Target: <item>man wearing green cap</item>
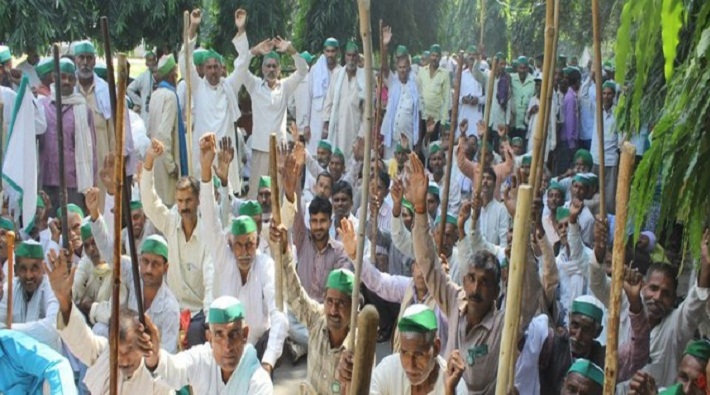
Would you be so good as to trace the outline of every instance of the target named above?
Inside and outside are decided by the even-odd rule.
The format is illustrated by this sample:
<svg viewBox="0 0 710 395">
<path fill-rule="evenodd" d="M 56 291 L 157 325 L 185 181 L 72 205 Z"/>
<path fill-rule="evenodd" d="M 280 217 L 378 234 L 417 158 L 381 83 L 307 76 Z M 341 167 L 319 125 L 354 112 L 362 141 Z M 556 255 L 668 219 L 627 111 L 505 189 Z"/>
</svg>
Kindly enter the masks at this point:
<svg viewBox="0 0 710 395">
<path fill-rule="evenodd" d="M 417 81 L 421 104 L 421 117 L 420 130 L 427 130 L 427 123 L 436 123 L 433 135 L 429 140 L 434 140 L 438 139 L 440 124 L 449 121 L 449 111 L 451 107 L 451 83 L 448 71 L 439 67 L 439 63 L 441 56 L 441 48 L 437 43 L 430 47 L 429 65 L 420 69 Z M 424 136 L 423 132 L 415 143 L 420 143 Z"/>
<path fill-rule="evenodd" d="M 126 92 L 128 96 L 134 103 L 133 111 L 138 112 L 146 125 L 149 124 L 148 104 L 153 90 L 155 81 L 154 80 L 153 73 L 156 71 L 158 60 L 157 56 L 153 50 L 147 50 L 144 54 L 146 69 L 134 80 L 128 85 Z"/>
<path fill-rule="evenodd" d="M 87 189 L 94 186 L 98 169 L 97 129 L 95 129 L 95 117 L 84 96 L 75 92 L 76 77 L 74 64 L 69 58 L 61 58 L 60 67 L 62 104 L 68 109 L 62 112 L 62 120 L 66 159 L 64 165 L 68 202 L 83 205 L 84 198 L 80 195 Z M 59 154 L 57 144 L 57 122 L 54 98 L 41 102 L 46 119 L 46 129 L 39 138 L 40 147 L 39 154 L 39 167 L 41 172 L 39 189 L 43 190 L 49 195 L 52 207 L 60 207 L 59 193 L 60 195 Z"/>
<path fill-rule="evenodd" d="M 310 68 L 315 58 L 308 51 L 304 51 L 300 54 L 309 68 L 309 72 L 299 83 L 293 95 L 289 98 L 288 109 L 289 114 L 295 121 L 297 129 L 302 133 L 304 139 L 304 143 L 308 144 L 311 139 L 310 132 L 310 113 L 311 109 L 310 90 Z"/>
<path fill-rule="evenodd" d="M 186 143 L 191 147 L 192 167 L 190 174 L 200 174 L 199 148 L 199 138 L 206 133 L 211 132 L 215 133 L 219 140 L 228 137 L 234 150 L 234 160 L 230 161 L 229 174 L 229 183 L 234 191 L 241 191 L 243 182 L 241 174 L 247 151 L 243 133 L 239 128 L 235 129 L 235 124 L 241 117 L 239 105 L 239 91 L 242 83 L 239 74 L 236 69 L 227 77 L 223 79 L 223 57 L 212 49 L 204 52 L 195 49 L 197 38 L 197 31 L 201 23 L 202 13 L 197 9 L 192 11 L 190 18 L 189 33 L 189 41 L 183 45 L 178 58 L 180 73 L 183 78 L 189 77 L 191 82 L 193 122 L 193 132 L 192 141 Z M 237 28 L 246 22 L 246 12 L 241 13 L 237 12 L 235 16 L 235 24 Z M 190 64 L 186 64 L 185 55 L 186 47 L 193 55 Z M 255 172 L 253 165 L 251 174 L 260 174 Z M 183 113 L 191 109 L 182 108 Z M 185 106 L 184 102 L 180 102 L 181 106 Z M 202 69 L 203 76 L 199 75 Z M 258 113 L 254 113 L 256 119 Z M 202 62 L 201 66 L 197 65 Z"/>
<path fill-rule="evenodd" d="M 53 75 L 53 71 L 54 63 L 52 58 L 44 58 L 38 62 L 38 64 L 34 67 L 40 81 L 39 85 L 36 88 L 36 93 L 38 98 L 47 97 L 48 99 L 51 95 L 51 91 L 50 86 L 54 82 Z"/>
<path fill-rule="evenodd" d="M 215 297 L 226 295 L 237 297 L 245 304 L 245 322 L 250 328 L 247 341 L 256 347 L 258 356 L 264 368 L 270 373 L 281 355 L 288 328 L 286 315 L 278 310 L 275 304 L 274 262 L 270 257 L 259 250 L 259 229 L 250 215 L 242 215 L 232 220 L 229 234 L 222 235 L 223 226 L 216 213 L 215 204 L 201 204 L 200 211 L 202 222 L 200 232 L 204 235 L 205 243 L 211 252 L 215 265 L 215 272 L 220 274 L 215 278 L 213 293 Z M 200 200 L 206 202 L 214 202 L 214 191 L 211 187 L 212 173 L 210 166 L 216 154 L 216 147 L 213 134 L 207 134 L 200 141 L 200 147 L 202 166 Z M 256 214 L 252 211 L 248 214 Z"/>
<path fill-rule="evenodd" d="M 582 240 L 586 246 L 590 247 L 594 245 L 594 216 L 589 208 L 584 203 L 588 196 L 594 182 L 589 173 L 576 174 L 573 179 L 571 189 L 571 199 L 565 203 L 564 207 L 574 210 L 573 206 L 578 205 L 579 212 L 578 217 L 581 235 Z"/>
<path fill-rule="evenodd" d="M 497 176 L 492 168 L 488 167 L 483 170 L 481 186 L 481 192 L 480 201 L 477 202 L 478 197 L 473 197 L 474 206 L 474 210 L 480 209 L 479 222 L 480 231 L 485 240 L 504 249 L 507 247 L 507 236 L 509 225 L 512 221 L 508 212 L 504 204 L 494 198 L 495 189 L 497 184 Z M 465 229 L 472 229 L 469 220 Z"/>
<path fill-rule="evenodd" d="M 604 160 L 604 164 L 600 164 L 599 151 L 600 142 L 596 132 L 598 127 L 595 116 L 594 127 L 594 132 L 591 140 L 591 152 L 593 159 L 595 172 L 598 173 L 599 166 L 603 165 L 605 168 L 605 182 L 606 206 L 607 212 L 615 213 L 615 202 L 619 157 L 619 148 L 623 141 L 623 135 L 617 130 L 615 116 L 616 83 L 613 81 L 605 81 L 602 86 L 602 102 L 603 106 L 602 115 L 602 119 L 604 136 L 603 140 Z"/>
<path fill-rule="evenodd" d="M 519 137 L 524 139 L 524 149 L 527 145 L 527 131 L 526 116 L 527 110 L 530 100 L 535 94 L 535 83 L 529 74 L 529 65 L 528 58 L 524 56 L 520 56 L 517 60 L 517 72 L 511 75 L 511 87 L 512 93 L 511 118 L 510 123 L 512 127 L 509 133 L 511 137 Z"/>
<path fill-rule="evenodd" d="M 14 269 L 15 277 L 12 282 L 13 290 L 12 329 L 23 333 L 49 346 L 57 351 L 61 350 L 61 346 L 59 336 L 56 330 L 56 318 L 58 310 L 58 304 L 45 277 L 45 272 L 43 262 L 45 255 L 41 245 L 34 241 L 25 241 L 16 243 L 15 252 L 15 265 Z M 7 321 L 8 304 L 7 298 L 3 296 L 0 302 L 0 329 L 4 328 Z"/>
<path fill-rule="evenodd" d="M 102 257 L 97 246 L 90 223 L 86 222 L 81 225 L 81 236 L 83 248 L 83 253 L 79 261 L 72 292 L 74 302 L 79 309 L 85 316 L 90 317 L 93 304 L 108 301 L 111 295 L 112 287 L 112 283 L 111 278 L 112 270 L 107 260 Z M 122 284 L 122 292 L 126 291 L 126 284 Z M 98 189 L 92 187 L 98 193 Z"/>
<path fill-rule="evenodd" d="M 324 123 L 323 127 L 322 138 L 330 141 L 333 146 L 342 150 L 346 158 L 350 158 L 352 154 L 352 148 L 357 137 L 361 135 L 363 123 L 363 106 L 366 82 L 364 70 L 358 68 L 359 48 L 355 42 L 349 41 L 345 47 L 345 66 L 333 75 L 333 80 L 329 87 L 323 106 L 322 117 Z"/>
<path fill-rule="evenodd" d="M 0 266 L 2 266 L 2 271 L 7 273 L 7 268 L 5 267 L 5 263 L 8 257 L 7 233 L 16 231 L 14 222 L 10 219 L 6 217 L 0 217 Z"/>
<path fill-rule="evenodd" d="M 662 395 L 673 395 L 677 394 L 694 395 L 705 395 L 708 388 L 708 384 L 706 372 L 706 367 L 710 358 L 710 342 L 705 339 L 691 341 L 685 349 L 678 369 L 677 384 L 671 386 L 664 391 L 659 392 Z M 630 387 L 634 393 L 642 395 L 649 395 L 656 392 L 651 392 L 653 389 L 657 391 L 654 378 L 646 372 L 639 370 L 630 383 Z"/>
<path fill-rule="evenodd" d="M 9 47 L 0 44 L 0 88 L 6 88 L 13 92 L 12 88 L 13 80 L 15 79 L 12 74 L 12 54 Z"/>
<path fill-rule="evenodd" d="M 308 151 L 314 153 L 318 142 L 322 137 L 323 131 L 323 117 L 324 113 L 323 108 L 331 83 L 334 83 L 334 77 L 339 71 L 341 67 L 338 61 L 340 50 L 340 44 L 337 39 L 331 37 L 325 40 L 323 46 L 323 52 L 319 57 L 316 63 L 311 69 L 308 76 L 309 84 L 309 94 L 310 100 L 307 111 L 308 115 L 307 124 L 309 125 L 303 129 Z"/>
<path fill-rule="evenodd" d="M 564 378 L 564 382 L 560 391 L 553 393 L 563 395 L 602 395 L 604 384 L 604 372 L 601 367 L 590 361 L 585 359 L 580 359 L 569 368 Z"/>
<path fill-rule="evenodd" d="M 250 49 L 246 32 L 246 11 L 237 10 L 237 22 L 238 32 L 233 41 L 236 49 L 240 56 L 236 59 L 235 70 L 239 83 L 243 83 L 251 98 L 254 123 L 250 143 L 252 151 L 252 156 L 250 166 L 250 174 L 255 175 L 268 174 L 269 164 L 269 137 L 272 133 L 276 133 L 278 142 L 286 142 L 286 110 L 289 98 L 293 95 L 300 82 L 308 73 L 308 66 L 290 42 L 279 38 L 265 40 Z M 281 80 L 280 54 L 289 54 L 296 65 L 296 72 Z M 250 61 L 254 56 L 262 56 L 261 67 L 263 78 L 253 75 L 248 69 Z M 256 196 L 258 177 L 250 177 L 249 190 L 249 198 L 253 200 Z"/>
</svg>

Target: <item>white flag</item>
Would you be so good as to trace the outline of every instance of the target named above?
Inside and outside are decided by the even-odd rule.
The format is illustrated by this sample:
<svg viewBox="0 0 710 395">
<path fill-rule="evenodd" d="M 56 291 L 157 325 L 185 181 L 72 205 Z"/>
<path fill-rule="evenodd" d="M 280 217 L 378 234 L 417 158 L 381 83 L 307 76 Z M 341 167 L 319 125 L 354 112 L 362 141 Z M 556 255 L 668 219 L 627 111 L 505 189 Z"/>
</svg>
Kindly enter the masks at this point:
<svg viewBox="0 0 710 395">
<path fill-rule="evenodd" d="M 31 91 L 28 77 L 24 75 L 14 105 L 10 123 L 5 154 L 3 159 L 2 170 L 3 188 L 10 200 L 10 207 L 18 207 L 20 199 L 22 200 L 21 212 L 25 232 L 33 221 L 37 205 L 37 180 L 38 176 L 37 165 L 37 152 L 33 95 Z"/>
</svg>

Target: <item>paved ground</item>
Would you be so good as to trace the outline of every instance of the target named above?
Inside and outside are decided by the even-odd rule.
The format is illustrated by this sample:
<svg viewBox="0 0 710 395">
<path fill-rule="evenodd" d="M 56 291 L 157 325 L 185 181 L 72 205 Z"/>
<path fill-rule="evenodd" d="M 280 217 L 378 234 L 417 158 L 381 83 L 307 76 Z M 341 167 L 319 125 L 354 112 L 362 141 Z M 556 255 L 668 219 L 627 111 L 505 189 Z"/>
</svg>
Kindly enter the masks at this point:
<svg viewBox="0 0 710 395">
<path fill-rule="evenodd" d="M 306 378 L 306 360 L 304 357 L 298 364 L 294 365 L 291 364 L 290 360 L 285 361 L 274 373 L 274 383 L 275 395 L 288 395 L 297 394 L 300 383 Z M 376 348 L 377 360 L 378 363 L 383 358 L 391 353 L 390 341 L 384 343 L 379 343 Z"/>
</svg>

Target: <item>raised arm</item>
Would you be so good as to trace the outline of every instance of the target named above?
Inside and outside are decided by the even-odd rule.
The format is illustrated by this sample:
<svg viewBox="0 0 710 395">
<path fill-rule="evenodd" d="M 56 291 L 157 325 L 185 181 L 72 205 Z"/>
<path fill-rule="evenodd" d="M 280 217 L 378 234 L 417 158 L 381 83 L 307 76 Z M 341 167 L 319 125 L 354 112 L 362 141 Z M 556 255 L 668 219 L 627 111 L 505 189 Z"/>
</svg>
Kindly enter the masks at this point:
<svg viewBox="0 0 710 395">
<path fill-rule="evenodd" d="M 623 287 L 628 301 L 628 307 L 631 324 L 632 336 L 624 343 L 619 346 L 618 357 L 619 372 L 617 378 L 617 383 L 625 381 L 631 378 L 636 371 L 642 368 L 648 362 L 650 351 L 650 327 L 646 316 L 641 297 L 641 289 L 643 286 L 643 275 L 636 270 L 632 270 L 626 269 Z"/>
<path fill-rule="evenodd" d="M 182 48 L 178 57 L 178 62 L 180 73 L 183 77 L 189 75 L 190 82 L 192 87 L 192 94 L 194 95 L 197 90 L 196 87 L 200 80 L 200 78 L 195 68 L 192 57 L 191 57 L 186 64 L 185 55 L 186 46 L 189 49 L 190 53 L 194 53 L 197 35 L 197 30 L 201 22 L 201 10 L 195 9 L 190 14 L 189 37 L 188 42 L 184 43 Z"/>
<path fill-rule="evenodd" d="M 414 249 L 410 231 L 406 229 L 403 219 L 401 216 L 403 192 L 403 187 L 402 182 L 397 176 L 392 180 L 392 185 L 390 191 L 393 203 L 392 214 L 392 231 L 391 236 L 394 247 L 404 254 L 410 257 L 414 257 Z"/>
<path fill-rule="evenodd" d="M 151 145 L 146 152 L 143 167 L 142 175 L 140 178 L 140 190 L 143 203 L 144 212 L 148 218 L 158 231 L 165 233 L 171 224 L 169 213 L 169 209 L 158 196 L 154 186 L 153 166 L 155 159 L 162 155 L 164 148 L 162 143 L 156 139 L 152 139 Z"/>
</svg>

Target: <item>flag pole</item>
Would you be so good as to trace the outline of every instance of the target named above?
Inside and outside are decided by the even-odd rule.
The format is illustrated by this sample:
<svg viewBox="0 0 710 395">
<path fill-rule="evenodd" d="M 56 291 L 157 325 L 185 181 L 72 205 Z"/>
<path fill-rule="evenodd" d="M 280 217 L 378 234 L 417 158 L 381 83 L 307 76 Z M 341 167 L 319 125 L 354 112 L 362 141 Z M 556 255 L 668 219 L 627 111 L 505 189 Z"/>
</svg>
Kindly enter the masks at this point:
<svg viewBox="0 0 710 395">
<path fill-rule="evenodd" d="M 7 267 L 7 306 L 6 329 L 12 329 L 13 315 L 13 295 L 14 263 L 15 258 L 14 255 L 15 233 L 10 231 L 6 233 L 6 240 L 8 255 L 6 263 Z"/>
<path fill-rule="evenodd" d="M 482 141 L 480 145 L 479 163 L 477 167 L 474 181 L 473 192 L 473 197 L 479 197 L 480 195 L 482 183 L 482 176 L 484 168 L 484 163 L 487 151 L 488 133 L 490 118 L 490 113 L 493 101 L 493 97 L 494 83 L 498 67 L 498 60 L 497 55 L 494 59 L 487 82 L 486 99 L 483 124 L 484 122 L 484 131 Z M 475 229 L 478 218 L 478 214 L 474 211 L 472 218 L 472 227 Z"/>
<path fill-rule="evenodd" d="M 599 0 L 592 0 L 593 39 L 594 41 L 594 65 L 596 96 L 596 106 L 595 117 L 597 126 L 597 130 L 599 165 L 599 190 L 600 204 L 599 211 L 601 218 L 606 218 L 606 202 L 605 179 L 605 169 L 604 134 L 602 94 L 603 91 L 601 82 L 602 74 L 601 48 L 599 4 Z"/>
<path fill-rule="evenodd" d="M 71 245 L 69 242 L 68 225 L 67 192 L 66 186 L 65 163 L 64 137 L 63 130 L 63 119 L 61 85 L 60 56 L 60 48 L 59 44 L 53 44 L 54 69 L 55 99 L 57 139 L 59 158 L 59 180 L 60 184 L 59 199 L 61 219 L 62 248 L 71 251 Z"/>
<path fill-rule="evenodd" d="M 184 110 L 185 114 L 185 124 L 187 147 L 188 175 L 193 171 L 192 162 L 192 95 L 191 97 L 192 90 L 190 74 L 191 58 L 190 45 L 188 45 L 190 39 L 189 35 L 190 15 L 190 11 L 185 11 L 183 21 L 184 49 L 186 74 L 184 77 L 186 84 L 186 101 Z M 238 148 L 237 140 L 235 138 L 235 148 Z"/>
</svg>

